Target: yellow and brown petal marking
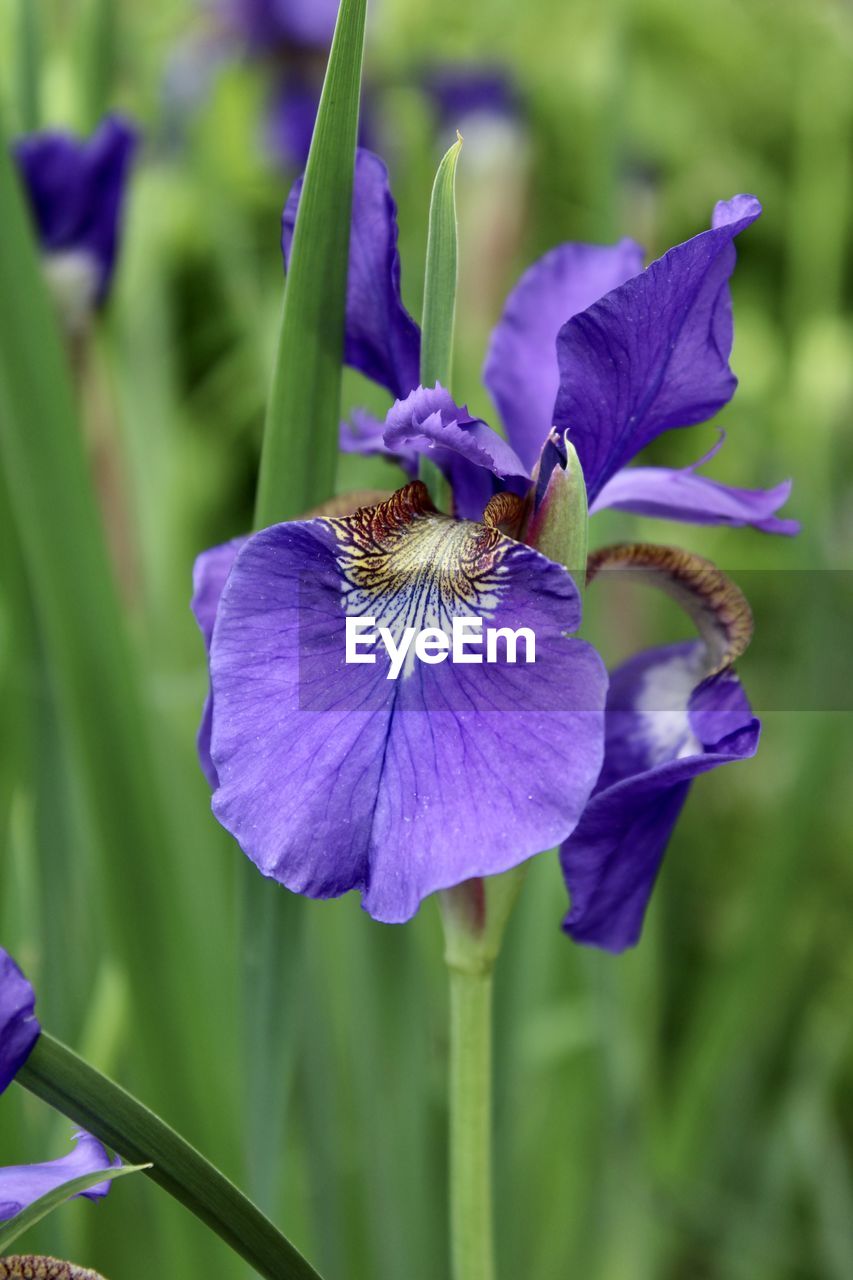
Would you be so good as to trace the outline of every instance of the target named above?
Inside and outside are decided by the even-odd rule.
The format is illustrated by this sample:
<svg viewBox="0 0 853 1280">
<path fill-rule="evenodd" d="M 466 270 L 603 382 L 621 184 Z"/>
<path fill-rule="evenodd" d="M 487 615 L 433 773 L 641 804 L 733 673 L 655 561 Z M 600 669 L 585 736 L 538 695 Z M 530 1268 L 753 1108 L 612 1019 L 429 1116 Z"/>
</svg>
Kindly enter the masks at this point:
<svg viewBox="0 0 853 1280">
<path fill-rule="evenodd" d="M 102 1276 L 92 1270 L 76 1266 L 66 1261 L 44 1256 L 30 1255 L 15 1255 L 0 1258 L 0 1280 L 105 1280 Z"/>
<path fill-rule="evenodd" d="M 516 545 L 495 527 L 454 519 L 436 512 L 425 485 L 416 480 L 377 506 L 359 509 L 352 516 L 326 521 L 336 537 L 338 561 L 342 577 L 341 603 L 349 615 L 372 615 L 394 632 L 406 627 L 450 629 L 454 617 L 472 614 L 486 618 L 494 615 L 506 581 L 505 555 Z"/>
<path fill-rule="evenodd" d="M 740 589 L 707 559 L 676 548 L 651 544 L 616 544 L 590 554 L 587 571 L 588 584 L 604 570 L 625 570 L 663 591 L 678 603 L 693 620 L 706 647 L 709 664 L 707 675 L 713 675 L 731 666 L 747 649 L 753 635 L 753 620 L 750 606 Z"/>
</svg>

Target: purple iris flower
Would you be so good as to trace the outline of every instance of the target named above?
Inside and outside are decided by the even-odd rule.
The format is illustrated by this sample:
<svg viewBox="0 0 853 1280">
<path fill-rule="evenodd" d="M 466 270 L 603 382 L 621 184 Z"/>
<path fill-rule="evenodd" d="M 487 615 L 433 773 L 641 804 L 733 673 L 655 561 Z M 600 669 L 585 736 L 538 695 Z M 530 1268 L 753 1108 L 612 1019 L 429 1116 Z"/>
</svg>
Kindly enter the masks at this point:
<svg viewBox="0 0 853 1280">
<path fill-rule="evenodd" d="M 98 1140 L 83 1131 L 74 1135 L 75 1147 L 68 1155 L 46 1162 L 20 1166 L 0 1167 L 0 1222 L 12 1218 L 43 1196 L 74 1179 L 120 1166 L 120 1159 L 111 1160 L 106 1150 Z M 79 1194 L 91 1200 L 103 1198 L 110 1189 L 110 1181 L 107 1180 Z"/>
<path fill-rule="evenodd" d="M 492 66 L 476 63 L 447 63 L 430 67 L 424 72 L 421 82 L 426 93 L 435 106 L 440 126 L 443 130 L 461 128 L 463 122 L 473 117 L 487 116 L 514 120 L 520 113 L 518 93 L 507 68 L 497 65 Z"/>
<path fill-rule="evenodd" d="M 35 995 L 32 987 L 9 954 L 0 946 L 0 1093 L 4 1092 L 30 1054 L 40 1033 L 40 1027 L 34 1013 Z"/>
<path fill-rule="evenodd" d="M 530 268 L 512 294 L 490 345 L 484 377 L 507 428 L 508 441 L 452 400 L 446 388 L 418 386 L 420 331 L 402 304 L 395 207 L 382 160 L 363 149 L 357 153 L 344 359 L 397 397 L 383 424 L 361 412 L 342 430 L 345 447 L 388 453 L 413 476 L 420 455 L 431 457 L 454 489 L 454 517 L 438 514 L 416 480 L 379 505 L 283 524 L 207 552 L 197 559 L 193 608 L 209 649 L 210 689 L 199 745 L 217 816 L 263 873 L 297 892 L 322 899 L 356 888 L 373 917 L 390 923 L 411 918 L 424 896 L 472 878 L 496 874 L 559 842 L 573 904 L 566 927 L 576 939 L 617 950 L 636 940 L 660 859 L 693 776 L 755 752 L 759 730 L 731 667 L 748 639 L 749 608 L 713 570 L 709 584 L 682 553 L 667 553 L 654 568 L 681 592 L 699 623 L 701 641 L 643 655 L 616 672 L 608 701 L 603 666 L 590 646 L 571 638 L 580 623 L 580 602 L 571 575 L 501 529 L 522 533 L 524 513 L 544 504 L 555 467 L 566 465 L 565 438 L 575 443 L 593 501 L 605 506 L 605 487 L 628 475 L 636 488 L 614 504 L 702 522 L 745 524 L 792 533 L 774 514 L 787 489 L 759 495 L 665 468 L 625 471 L 626 463 L 661 431 L 706 420 L 732 396 L 735 383 L 727 362 L 733 334 L 727 283 L 734 265 L 733 238 L 759 215 L 758 201 L 744 196 L 717 207 L 713 226 L 644 271 L 638 245 L 563 245 Z M 373 619 L 397 645 L 407 626 L 447 630 L 460 613 L 500 627 L 531 626 L 538 638 L 535 667 L 420 664 L 377 654 L 373 665 L 344 666 L 348 617 Z M 283 215 L 283 250 L 289 254 L 300 188 L 297 183 Z"/>
<path fill-rule="evenodd" d="M 17 139 L 14 148 L 49 277 L 60 293 L 70 293 L 76 311 L 85 312 L 105 301 L 113 274 L 120 233 L 122 210 L 130 167 L 137 142 L 137 133 L 129 123 L 117 117 L 107 117 L 91 137 L 82 141 L 60 132 L 45 132 Z"/>
<path fill-rule="evenodd" d="M 482 378 L 501 414 L 509 444 L 530 474 L 554 427 L 567 432 L 581 460 L 593 512 L 609 507 L 698 524 L 751 525 L 766 532 L 794 534 L 798 524 L 774 516 L 791 491 L 788 482 L 765 491 L 733 488 L 696 473 L 696 469 L 628 468 L 628 464 L 657 436 L 670 429 L 705 422 L 730 400 L 737 384 L 728 362 L 734 336 L 728 282 L 735 264 L 734 239 L 760 215 L 760 205 L 753 196 L 737 196 L 716 206 L 711 229 L 677 246 L 644 270 L 642 248 L 630 239 L 608 246 L 569 242 L 551 250 L 529 268 L 512 291 L 490 341 Z M 404 401 L 419 385 L 420 332 L 402 303 L 395 204 L 382 160 L 361 149 L 356 162 L 345 353 L 345 361 Z M 342 427 L 342 449 L 396 453 L 385 433 L 389 427 L 361 413 L 355 423 Z M 284 209 L 282 243 L 285 262 L 289 255 L 301 185 L 297 182 Z"/>
</svg>

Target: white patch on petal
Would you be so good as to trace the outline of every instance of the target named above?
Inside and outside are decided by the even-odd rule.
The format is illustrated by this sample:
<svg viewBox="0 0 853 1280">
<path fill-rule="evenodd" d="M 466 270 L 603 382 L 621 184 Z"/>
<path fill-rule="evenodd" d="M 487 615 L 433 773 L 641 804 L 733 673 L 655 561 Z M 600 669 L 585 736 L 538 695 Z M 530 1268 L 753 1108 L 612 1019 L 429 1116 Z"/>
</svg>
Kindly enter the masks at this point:
<svg viewBox="0 0 853 1280">
<path fill-rule="evenodd" d="M 65 328 L 72 334 L 79 334 L 85 330 L 95 307 L 99 282 L 99 263 L 93 255 L 84 251 L 69 251 L 45 254 L 42 259 L 43 267 L 49 288 Z"/>
<path fill-rule="evenodd" d="M 681 655 L 652 667 L 646 672 L 635 705 L 640 721 L 638 736 L 643 742 L 649 767 L 702 753 L 703 747 L 691 729 L 687 713 L 690 697 L 705 673 L 707 662 L 703 648 L 697 647 L 692 653 Z"/>
</svg>

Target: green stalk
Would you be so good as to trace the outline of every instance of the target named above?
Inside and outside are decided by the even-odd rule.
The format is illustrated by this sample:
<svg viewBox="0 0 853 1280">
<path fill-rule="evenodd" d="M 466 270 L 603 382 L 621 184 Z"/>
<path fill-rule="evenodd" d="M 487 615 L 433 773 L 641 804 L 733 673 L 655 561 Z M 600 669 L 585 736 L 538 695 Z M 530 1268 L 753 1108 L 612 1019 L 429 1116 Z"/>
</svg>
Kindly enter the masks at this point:
<svg viewBox="0 0 853 1280">
<path fill-rule="evenodd" d="M 39 16 L 39 5 L 32 0 L 18 0 L 17 13 L 17 87 L 19 124 L 22 132 L 28 133 L 39 129 L 41 121 L 41 89 L 40 82 L 41 38 Z"/>
<path fill-rule="evenodd" d="M 457 140 L 445 154 L 438 168 L 431 197 L 422 319 L 422 337 L 420 375 L 423 387 L 433 387 L 437 382 L 447 389 L 451 386 L 458 272 L 458 228 L 455 187 L 457 165 L 463 142 L 461 135 L 457 135 Z M 452 496 L 448 482 L 430 459 L 421 456 L 418 474 L 426 485 L 437 508 L 447 511 L 452 510 Z"/>
<path fill-rule="evenodd" d="M 146 1106 L 43 1031 L 28 1060 L 16 1077 L 18 1083 L 105 1143 L 133 1165 L 151 1165 L 144 1172 L 215 1232 L 265 1280 L 319 1280 L 318 1274 L 270 1221 L 220 1172 Z"/>
<path fill-rule="evenodd" d="M 492 1208 L 492 974 L 491 969 L 472 972 L 450 967 L 450 1185 L 452 1280 L 494 1280 L 494 1256 Z"/>
<path fill-rule="evenodd" d="M 450 1211 L 452 1280 L 493 1280 L 495 1272 L 494 1256 L 492 1146 L 492 975 L 508 922 L 525 878 L 527 868 L 523 864 L 501 875 L 463 883 L 439 895 L 445 939 L 445 957 L 450 979 L 449 1085 Z"/>
</svg>

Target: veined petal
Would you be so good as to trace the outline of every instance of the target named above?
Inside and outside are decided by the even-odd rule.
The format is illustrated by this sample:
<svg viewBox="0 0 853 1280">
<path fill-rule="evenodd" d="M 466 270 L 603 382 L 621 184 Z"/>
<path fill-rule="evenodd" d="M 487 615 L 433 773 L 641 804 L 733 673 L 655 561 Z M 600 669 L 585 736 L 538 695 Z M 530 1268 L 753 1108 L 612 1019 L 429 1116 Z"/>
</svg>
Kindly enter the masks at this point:
<svg viewBox="0 0 853 1280">
<path fill-rule="evenodd" d="M 602 488 L 591 509 L 591 514 L 606 508 L 613 508 L 644 516 L 702 524 L 738 527 L 750 526 L 767 533 L 794 536 L 800 531 L 799 521 L 778 517 L 775 513 L 788 501 L 792 486 L 790 479 L 764 491 L 732 487 L 699 475 L 693 469 L 677 470 L 653 467 L 629 467 L 618 472 Z"/>
<path fill-rule="evenodd" d="M 561 328 L 567 321 L 643 269 L 643 250 L 635 241 L 625 239 L 613 246 L 566 242 L 547 253 L 524 273 L 507 299 L 504 311 L 492 334 L 482 376 L 501 414 L 510 442 L 528 468 L 532 468 L 554 423 L 554 407 L 560 382 L 555 343 Z"/>
<path fill-rule="evenodd" d="M 204 640 L 208 655 L 218 606 L 226 582 L 238 552 L 248 539 L 242 536 L 204 551 L 196 559 L 193 571 L 193 593 L 191 601 L 191 608 Z M 214 789 L 218 784 L 217 774 L 210 756 L 210 743 L 213 708 L 212 690 L 210 688 L 204 702 L 203 712 L 197 735 L 197 749 L 201 766 L 209 785 Z"/>
<path fill-rule="evenodd" d="M 467 519 L 480 519 L 486 505 L 496 490 L 495 479 L 503 481 L 501 487 L 522 494 L 529 482 L 528 471 L 510 446 L 483 421 L 471 417 L 466 407 L 457 406 L 448 392 L 437 383 L 434 388 L 419 387 L 403 400 L 396 402 L 387 415 L 384 433 L 385 445 L 392 454 L 415 457 L 425 453 L 451 482 L 457 514 Z"/>
<path fill-rule="evenodd" d="M 582 463 L 590 499 L 594 501 L 605 484 L 660 432 L 705 421 L 728 402 L 737 384 L 729 365 L 733 330 L 728 282 L 735 265 L 734 238 L 760 216 L 760 203 L 752 196 L 740 196 L 716 206 L 712 228 L 673 248 L 660 259 L 564 325 L 557 340 L 560 382 L 555 411 L 555 426 L 569 431 Z"/>
<path fill-rule="evenodd" d="M 80 1132 L 74 1136 L 75 1147 L 68 1155 L 48 1162 L 20 1166 L 0 1167 L 0 1222 L 8 1220 L 51 1191 L 77 1178 L 120 1166 L 120 1159 L 111 1160 L 103 1145 L 88 1133 Z M 111 1181 L 107 1180 L 80 1194 L 89 1199 L 103 1198 L 109 1190 Z"/>
<path fill-rule="evenodd" d="M 400 288 L 400 260 L 397 245 L 397 208 L 390 191 L 386 166 L 378 156 L 362 147 L 356 151 L 346 312 L 345 361 L 374 381 L 384 386 L 396 397 L 403 398 L 419 384 L 420 330 L 403 305 Z M 282 247 L 286 265 L 289 257 L 302 183 L 301 178 L 293 187 L 284 210 L 282 221 Z"/>
<path fill-rule="evenodd" d="M 35 995 L 32 987 L 9 954 L 0 946 L 0 1095 L 4 1092 L 28 1057 L 40 1033 L 40 1027 L 34 1013 Z"/>
<path fill-rule="evenodd" d="M 322 899 L 358 889 L 371 916 L 390 923 L 409 919 L 425 896 L 473 877 L 499 873 L 565 837 L 577 821 L 600 769 L 606 675 L 589 645 L 566 638 L 578 626 L 580 606 L 572 580 L 563 569 L 489 527 L 444 517 L 431 510 L 425 487 L 416 481 L 385 503 L 342 519 L 319 519 L 276 526 L 254 536 L 235 561 L 219 607 L 210 655 L 214 697 L 213 756 L 220 783 L 213 802 L 216 815 L 263 873 L 299 893 Z M 345 663 L 346 616 L 376 619 L 399 643 L 406 627 L 450 630 L 454 617 L 480 618 L 487 627 L 528 627 L 535 633 L 535 662 L 510 664 L 502 647 L 496 664 L 426 663 L 408 656 L 398 679 L 389 679 L 390 661 L 380 644 L 374 665 Z"/>
<path fill-rule="evenodd" d="M 563 927 L 575 941 L 618 952 L 638 942 L 645 913 L 665 850 L 694 778 L 720 765 L 749 758 L 757 751 L 760 729 L 737 678 L 729 669 L 704 680 L 707 656 L 701 641 L 650 650 L 627 662 L 612 675 L 607 707 L 605 764 L 596 790 L 576 830 L 560 849 L 561 863 L 572 903 Z"/>
</svg>

